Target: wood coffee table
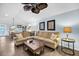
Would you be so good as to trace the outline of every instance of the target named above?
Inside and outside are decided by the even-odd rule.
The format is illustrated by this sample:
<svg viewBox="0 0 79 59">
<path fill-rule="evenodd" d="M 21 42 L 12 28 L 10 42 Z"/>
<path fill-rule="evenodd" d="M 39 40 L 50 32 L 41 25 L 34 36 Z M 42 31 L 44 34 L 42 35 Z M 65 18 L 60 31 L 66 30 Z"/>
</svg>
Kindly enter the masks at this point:
<svg viewBox="0 0 79 59">
<path fill-rule="evenodd" d="M 33 39 L 28 39 L 28 40 L 24 42 L 24 47 L 23 45 L 25 51 L 26 46 L 27 48 L 28 46 L 28 50 L 34 54 L 32 55 L 39 55 L 44 52 L 44 45 L 42 41 L 38 40 L 31 38 Z"/>
</svg>

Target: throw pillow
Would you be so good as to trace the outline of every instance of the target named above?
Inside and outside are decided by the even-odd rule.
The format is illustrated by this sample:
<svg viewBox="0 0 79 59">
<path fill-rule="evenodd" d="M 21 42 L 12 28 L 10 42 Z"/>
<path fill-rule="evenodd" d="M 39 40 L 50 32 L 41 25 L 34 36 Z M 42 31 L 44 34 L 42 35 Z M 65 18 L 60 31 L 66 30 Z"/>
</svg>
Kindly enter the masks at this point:
<svg viewBox="0 0 79 59">
<path fill-rule="evenodd" d="M 51 40 L 53 40 L 57 38 L 57 35 L 53 33 L 52 33 L 50 37 Z"/>
<path fill-rule="evenodd" d="M 21 33 L 20 34 L 16 34 L 16 36 L 18 39 L 22 39 L 23 37 Z"/>
</svg>

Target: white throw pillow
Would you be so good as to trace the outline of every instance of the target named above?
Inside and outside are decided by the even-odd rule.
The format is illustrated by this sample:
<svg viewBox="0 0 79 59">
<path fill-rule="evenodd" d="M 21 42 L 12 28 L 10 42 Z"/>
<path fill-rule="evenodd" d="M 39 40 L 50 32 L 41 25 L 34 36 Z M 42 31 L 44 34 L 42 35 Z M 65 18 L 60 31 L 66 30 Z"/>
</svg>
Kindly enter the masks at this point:
<svg viewBox="0 0 79 59">
<path fill-rule="evenodd" d="M 57 38 L 57 35 L 53 33 L 52 33 L 50 37 L 51 40 L 53 40 Z"/>
<path fill-rule="evenodd" d="M 18 39 L 22 39 L 23 37 L 21 33 L 20 34 L 16 34 L 16 36 Z"/>
</svg>

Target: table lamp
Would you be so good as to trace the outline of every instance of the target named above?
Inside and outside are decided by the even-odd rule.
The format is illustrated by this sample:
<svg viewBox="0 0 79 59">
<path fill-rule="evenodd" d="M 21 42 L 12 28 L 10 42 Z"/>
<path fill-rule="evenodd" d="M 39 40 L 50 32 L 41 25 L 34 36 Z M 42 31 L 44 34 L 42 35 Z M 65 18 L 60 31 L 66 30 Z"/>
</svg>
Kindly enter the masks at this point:
<svg viewBox="0 0 79 59">
<path fill-rule="evenodd" d="M 68 38 L 68 33 L 71 33 L 72 31 L 72 27 L 64 27 L 64 33 L 67 33 L 66 37 L 67 35 L 67 40 Z"/>
</svg>

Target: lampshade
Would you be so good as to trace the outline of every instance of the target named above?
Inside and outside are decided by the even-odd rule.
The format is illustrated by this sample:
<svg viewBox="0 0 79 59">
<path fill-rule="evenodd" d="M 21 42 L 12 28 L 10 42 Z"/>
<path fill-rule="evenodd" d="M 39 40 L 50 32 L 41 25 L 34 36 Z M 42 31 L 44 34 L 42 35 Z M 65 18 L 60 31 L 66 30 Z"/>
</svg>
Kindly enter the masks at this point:
<svg viewBox="0 0 79 59">
<path fill-rule="evenodd" d="M 11 26 L 11 28 L 13 31 L 16 27 L 15 26 Z"/>
<path fill-rule="evenodd" d="M 71 33 L 72 31 L 72 27 L 64 27 L 64 32 L 67 33 Z"/>
</svg>

